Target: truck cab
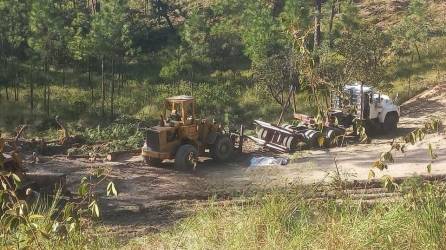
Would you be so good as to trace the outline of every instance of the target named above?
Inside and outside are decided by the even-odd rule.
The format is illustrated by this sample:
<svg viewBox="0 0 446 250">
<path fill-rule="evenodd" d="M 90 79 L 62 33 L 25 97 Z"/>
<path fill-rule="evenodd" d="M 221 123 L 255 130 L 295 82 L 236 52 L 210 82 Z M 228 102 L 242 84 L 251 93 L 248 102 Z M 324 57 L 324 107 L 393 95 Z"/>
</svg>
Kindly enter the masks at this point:
<svg viewBox="0 0 446 250">
<path fill-rule="evenodd" d="M 388 95 L 385 95 L 371 87 L 359 83 L 355 83 L 350 85 L 345 85 L 341 94 L 342 95 L 336 95 L 332 104 L 332 109 L 340 112 L 353 114 L 355 118 L 363 120 L 370 125 L 384 132 L 395 130 L 399 121 L 400 113 L 400 107 L 394 103 Z"/>
</svg>

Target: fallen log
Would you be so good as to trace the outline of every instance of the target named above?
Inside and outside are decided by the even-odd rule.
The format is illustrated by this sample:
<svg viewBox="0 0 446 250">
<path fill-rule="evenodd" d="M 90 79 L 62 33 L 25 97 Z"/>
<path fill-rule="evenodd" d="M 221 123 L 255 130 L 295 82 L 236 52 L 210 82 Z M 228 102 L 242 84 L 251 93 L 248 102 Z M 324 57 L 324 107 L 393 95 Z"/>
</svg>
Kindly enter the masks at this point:
<svg viewBox="0 0 446 250">
<path fill-rule="evenodd" d="M 141 153 L 141 149 L 131 149 L 133 150 L 118 151 L 109 153 L 106 158 L 109 161 L 114 161 L 120 157 L 126 155 L 130 154 L 132 155 L 136 155 Z"/>
<path fill-rule="evenodd" d="M 72 159 L 88 159 L 92 157 L 89 155 L 72 155 L 68 154 L 66 157 L 71 160 Z"/>
<path fill-rule="evenodd" d="M 17 139 L 17 140 L 14 138 L 3 138 L 4 141 L 8 143 L 14 143 L 14 142 L 26 144 L 50 144 L 59 143 L 59 140 L 54 140 L 46 141 L 43 139 Z"/>
</svg>

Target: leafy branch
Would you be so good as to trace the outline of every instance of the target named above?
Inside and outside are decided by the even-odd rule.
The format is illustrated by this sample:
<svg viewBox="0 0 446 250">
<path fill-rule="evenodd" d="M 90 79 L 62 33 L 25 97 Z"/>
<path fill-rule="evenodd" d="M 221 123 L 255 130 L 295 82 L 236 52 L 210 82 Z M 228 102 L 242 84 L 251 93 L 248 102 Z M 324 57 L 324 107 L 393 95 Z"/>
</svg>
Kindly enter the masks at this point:
<svg viewBox="0 0 446 250">
<path fill-rule="evenodd" d="M 423 141 L 427 134 L 439 133 L 443 130 L 443 126 L 441 120 L 437 118 L 433 118 L 425 123 L 423 128 L 419 128 L 415 130 L 404 136 L 402 141 L 398 142 L 394 140 L 392 141 L 391 146 L 389 150 L 381 153 L 379 159 L 374 162 L 369 170 L 369 179 L 376 177 L 374 169 L 378 169 L 381 171 L 388 168 L 389 164 L 395 163 L 394 157 L 394 153 L 397 152 L 405 153 L 408 145 L 413 145 L 418 142 Z M 427 171 L 431 173 L 433 163 L 438 157 L 434 151 L 432 146 L 429 142 L 428 147 L 428 154 L 431 159 L 427 167 Z M 388 188 L 397 185 L 393 181 L 393 177 L 386 175 L 382 177 L 384 181 L 384 186 Z"/>
</svg>

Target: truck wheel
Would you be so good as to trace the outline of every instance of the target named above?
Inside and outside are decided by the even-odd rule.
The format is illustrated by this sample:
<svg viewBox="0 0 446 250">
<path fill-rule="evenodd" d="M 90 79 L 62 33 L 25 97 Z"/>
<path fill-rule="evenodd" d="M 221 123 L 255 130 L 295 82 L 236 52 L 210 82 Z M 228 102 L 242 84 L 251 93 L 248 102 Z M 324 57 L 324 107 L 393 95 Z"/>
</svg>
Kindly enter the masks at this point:
<svg viewBox="0 0 446 250">
<path fill-rule="evenodd" d="M 161 165 L 161 161 L 162 163 L 161 159 L 157 158 L 149 157 L 144 157 L 143 155 L 143 159 L 144 163 L 148 164 L 148 165 L 156 167 L 160 167 Z"/>
<path fill-rule="evenodd" d="M 383 127 L 384 133 L 390 132 L 395 130 L 397 129 L 397 125 L 399 118 L 397 114 L 393 113 L 388 113 L 390 114 L 387 114 L 384 120 Z"/>
<path fill-rule="evenodd" d="M 233 151 L 233 145 L 229 137 L 227 136 L 220 136 L 212 147 L 211 150 L 212 157 L 220 161 L 224 161 L 228 159 L 231 155 Z"/>
<path fill-rule="evenodd" d="M 194 146 L 189 144 L 187 144 L 180 146 L 180 147 L 176 153 L 175 158 L 175 168 L 184 170 L 194 168 L 196 165 L 198 158 L 198 152 L 196 148 Z"/>
</svg>

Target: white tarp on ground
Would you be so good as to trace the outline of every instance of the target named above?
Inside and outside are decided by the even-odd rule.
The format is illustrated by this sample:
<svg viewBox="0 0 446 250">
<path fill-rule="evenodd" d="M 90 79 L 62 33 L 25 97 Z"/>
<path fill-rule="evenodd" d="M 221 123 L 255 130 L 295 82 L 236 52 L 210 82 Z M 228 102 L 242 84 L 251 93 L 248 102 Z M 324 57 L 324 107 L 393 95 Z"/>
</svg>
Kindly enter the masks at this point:
<svg viewBox="0 0 446 250">
<path fill-rule="evenodd" d="M 257 156 L 253 156 L 249 161 L 249 167 L 265 166 L 274 165 L 287 165 L 289 161 L 287 158 L 279 157 L 269 157 Z"/>
</svg>

